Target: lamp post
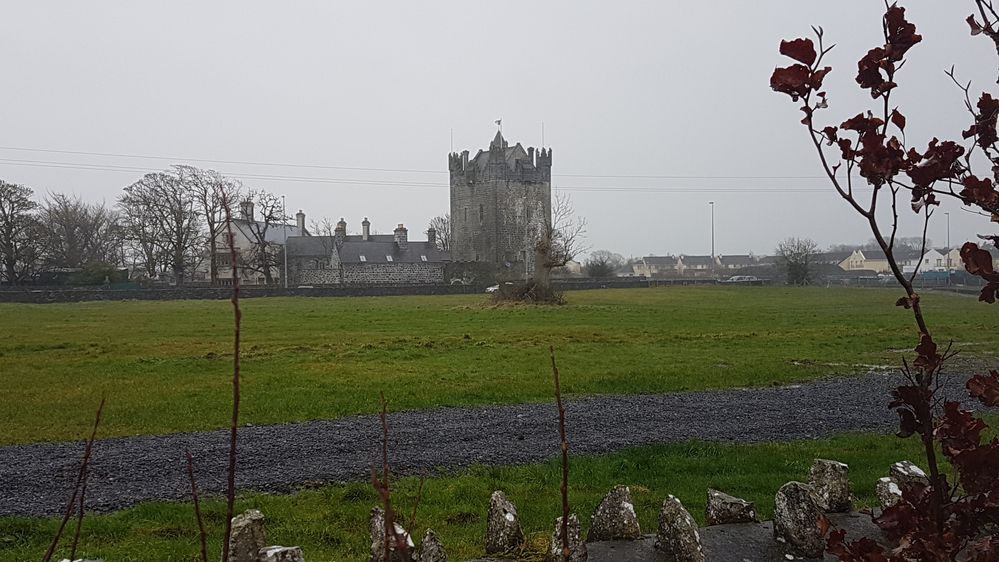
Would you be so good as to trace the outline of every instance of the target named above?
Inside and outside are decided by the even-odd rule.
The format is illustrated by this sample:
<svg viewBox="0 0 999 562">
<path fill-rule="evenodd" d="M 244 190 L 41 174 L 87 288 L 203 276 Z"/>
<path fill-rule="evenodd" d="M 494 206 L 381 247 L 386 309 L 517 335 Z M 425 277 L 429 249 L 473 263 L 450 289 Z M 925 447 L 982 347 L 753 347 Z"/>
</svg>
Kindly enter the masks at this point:
<svg viewBox="0 0 999 562">
<path fill-rule="evenodd" d="M 281 220 L 283 235 L 283 245 L 282 249 L 283 259 L 283 285 L 286 290 L 288 287 L 288 273 L 287 250 L 287 229 L 286 200 L 285 195 L 282 195 L 282 220 Z"/>
<path fill-rule="evenodd" d="M 945 212 L 946 221 L 947 225 L 947 248 L 950 249 L 950 243 L 951 245 L 950 236 L 950 219 L 949 221 L 950 214 L 949 212 Z"/>
<path fill-rule="evenodd" d="M 711 257 L 713 261 L 715 254 L 715 245 L 714 222 L 714 201 L 709 201 L 710 210 L 711 214 Z"/>
</svg>

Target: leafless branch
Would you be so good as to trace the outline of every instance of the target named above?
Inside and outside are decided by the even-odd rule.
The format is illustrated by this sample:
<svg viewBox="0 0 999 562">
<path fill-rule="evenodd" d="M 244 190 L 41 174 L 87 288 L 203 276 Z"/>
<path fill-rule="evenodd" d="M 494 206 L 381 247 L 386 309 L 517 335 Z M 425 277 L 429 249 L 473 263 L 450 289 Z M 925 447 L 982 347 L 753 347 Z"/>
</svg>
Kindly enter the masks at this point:
<svg viewBox="0 0 999 562">
<path fill-rule="evenodd" d="M 71 560 L 75 559 L 75 554 L 82 524 L 84 499 L 87 475 L 93 446 L 98 428 L 101 422 L 103 409 L 107 398 L 103 396 L 97 410 L 93 427 L 90 437 L 86 442 L 84 452 L 76 482 L 71 496 L 69 500 L 63 517 L 53 540 L 43 558 L 43 562 L 50 562 L 67 523 L 72 515 L 79 496 L 80 511 L 72 547 Z"/>
<path fill-rule="evenodd" d="M 562 508 L 562 516 L 560 530 L 560 539 L 562 546 L 562 554 L 561 559 L 565 561 L 569 560 L 570 550 L 568 536 L 568 525 L 570 510 L 568 495 L 569 467 L 568 453 L 569 447 L 566 435 L 565 418 L 565 411 L 561 396 L 560 379 L 553 346 L 549 346 L 550 357 L 553 374 L 555 395 L 559 418 L 560 444 L 562 469 L 561 490 Z"/>
<path fill-rule="evenodd" d="M 187 470 L 191 488 L 197 525 L 198 525 L 200 542 L 200 554 L 202 562 L 207 562 L 207 550 L 206 531 L 204 526 L 200 508 L 199 494 L 195 477 L 193 458 L 189 450 L 185 451 L 187 466 Z"/>
<path fill-rule="evenodd" d="M 232 532 L 232 521 L 234 513 L 235 495 L 235 478 L 237 454 L 237 433 L 240 405 L 240 376 L 241 320 L 242 316 L 239 300 L 240 293 L 239 272 L 236 249 L 233 243 L 231 208 L 230 202 L 226 197 L 224 204 L 230 253 L 232 260 L 232 279 L 233 287 L 231 301 L 234 313 L 234 341 L 232 391 L 232 419 L 230 429 L 230 436 L 227 479 L 227 502 L 222 561 L 228 562 L 229 548 L 229 543 Z"/>
</svg>

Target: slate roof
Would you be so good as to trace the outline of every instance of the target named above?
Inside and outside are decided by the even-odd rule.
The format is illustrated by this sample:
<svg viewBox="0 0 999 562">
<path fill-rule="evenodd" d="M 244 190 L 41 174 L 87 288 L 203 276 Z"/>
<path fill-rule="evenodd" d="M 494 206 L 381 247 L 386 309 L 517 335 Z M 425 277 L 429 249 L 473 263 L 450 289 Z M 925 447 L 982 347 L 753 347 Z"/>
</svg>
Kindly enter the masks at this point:
<svg viewBox="0 0 999 562">
<path fill-rule="evenodd" d="M 682 255 L 680 259 L 681 259 L 684 265 L 689 267 L 701 265 L 706 266 L 710 266 L 714 265 L 714 261 L 711 255 L 704 255 L 692 256 Z"/>
<path fill-rule="evenodd" d="M 287 239 L 287 252 L 290 257 L 305 256 L 312 257 L 328 255 L 330 250 L 333 246 L 332 236 L 292 236 Z"/>
<path fill-rule="evenodd" d="M 428 241 L 409 241 L 405 251 L 401 251 L 396 244 L 393 235 L 370 235 L 368 241 L 364 241 L 362 235 L 348 235 L 339 248 L 338 255 L 341 263 L 366 264 L 390 263 L 387 256 L 391 256 L 391 263 L 442 263 L 450 261 L 450 257 Z M 330 236 L 289 237 L 287 249 L 289 257 L 309 257 L 326 256 L 334 247 L 334 237 Z M 364 263 L 360 259 L 361 255 L 365 256 Z"/>
<path fill-rule="evenodd" d="M 265 236 L 265 241 L 272 243 L 283 243 L 286 238 L 305 236 L 311 236 L 307 229 L 300 230 L 297 225 L 285 224 L 271 224 L 267 229 Z M 245 219 L 232 218 L 232 224 L 241 231 L 248 240 L 255 240 L 254 230 L 250 226 L 251 222 L 262 230 L 266 223 L 259 221 L 249 221 Z"/>
<path fill-rule="evenodd" d="M 436 246 L 426 241 L 410 241 L 406 250 L 402 252 L 395 243 L 375 240 L 365 241 L 346 241 L 341 245 L 339 252 L 340 262 L 345 263 L 389 263 L 388 255 L 392 257 L 391 262 L 396 263 L 441 263 L 450 261 L 448 255 L 436 248 Z M 365 258 L 364 262 L 360 258 L 363 254 Z M 422 260 L 425 255 L 427 260 Z"/>
<path fill-rule="evenodd" d="M 647 256 L 641 259 L 646 265 L 653 266 L 674 268 L 677 263 L 677 258 L 674 256 Z"/>
<path fill-rule="evenodd" d="M 720 256 L 720 261 L 723 266 L 747 266 L 756 264 L 756 259 L 751 255 L 726 255 L 724 256 Z"/>
<path fill-rule="evenodd" d="M 850 257 L 854 253 L 851 251 L 835 251 L 831 252 L 821 252 L 816 254 L 812 260 L 818 263 L 824 263 L 837 264 Z"/>
<path fill-rule="evenodd" d="M 525 149 L 518 142 L 514 147 L 509 147 L 507 141 L 503 138 L 501 133 L 498 132 L 490 144 L 490 148 L 495 147 L 503 147 L 503 157 L 506 164 L 511 170 L 515 170 L 519 160 L 521 168 L 528 169 L 534 169 L 535 167 Z M 490 161 L 491 156 L 491 152 L 487 151 L 479 150 L 475 156 L 469 161 L 469 166 L 474 166 L 480 171 L 484 170 Z"/>
</svg>

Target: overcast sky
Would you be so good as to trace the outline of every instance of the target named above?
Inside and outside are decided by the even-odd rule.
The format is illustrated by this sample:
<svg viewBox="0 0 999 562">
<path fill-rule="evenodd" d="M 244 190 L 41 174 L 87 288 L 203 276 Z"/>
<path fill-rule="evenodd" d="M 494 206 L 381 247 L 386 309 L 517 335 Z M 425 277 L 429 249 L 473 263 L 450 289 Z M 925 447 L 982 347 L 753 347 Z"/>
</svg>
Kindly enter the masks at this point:
<svg viewBox="0 0 999 562">
<path fill-rule="evenodd" d="M 868 240 L 866 226 L 824 182 L 795 104 L 768 89 L 770 72 L 787 61 L 776 53 L 780 39 L 809 34 L 809 25 L 823 25 L 828 40 L 838 44 L 827 60 L 835 69 L 826 81 L 832 107 L 822 117 L 835 124 L 871 105 L 853 82 L 858 57 L 881 41 L 879 0 L 654 1 L 646 2 L 262 2 L 244 0 L 229 2 L 10 2 L 4 7 L 0 51 L 0 178 L 28 185 L 38 193 L 63 192 L 110 201 L 144 173 L 182 162 L 212 167 L 287 197 L 289 211 L 303 209 L 309 218 L 344 216 L 353 231 L 366 215 L 375 230 L 389 233 L 397 222 L 407 223 L 414 238 L 432 216 L 448 211 L 447 152 L 456 151 L 486 148 L 501 117 L 507 140 L 532 145 L 552 146 L 554 185 L 570 193 L 578 213 L 588 220 L 588 245 L 629 255 L 710 252 L 710 200 L 715 202 L 716 253 L 769 253 L 784 236 L 810 237 L 823 246 Z M 970 37 L 964 20 L 974 3 L 915 0 L 903 3 L 925 41 L 911 51 L 895 100 L 908 118 L 908 142 L 923 149 L 933 135 L 956 139 L 968 123 L 959 92 L 942 73 L 952 65 L 976 89 L 994 87 L 997 60 L 987 40 Z M 946 201 L 954 245 L 990 228 L 986 221 Z M 928 233 L 937 245 L 946 244 L 947 228 L 942 212 Z M 916 222 L 909 220 L 904 235 L 916 235 Z"/>
</svg>

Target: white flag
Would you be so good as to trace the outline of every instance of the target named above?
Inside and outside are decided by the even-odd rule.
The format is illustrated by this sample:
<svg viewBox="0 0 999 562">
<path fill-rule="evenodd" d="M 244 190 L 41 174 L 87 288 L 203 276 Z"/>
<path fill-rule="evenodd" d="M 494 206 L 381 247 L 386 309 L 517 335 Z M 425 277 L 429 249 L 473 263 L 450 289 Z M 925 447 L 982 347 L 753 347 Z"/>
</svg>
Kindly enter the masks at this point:
<svg viewBox="0 0 999 562">
<path fill-rule="evenodd" d="M 497 126 L 501 126 L 501 119 L 499 119 L 495 121 L 495 123 Z"/>
</svg>

